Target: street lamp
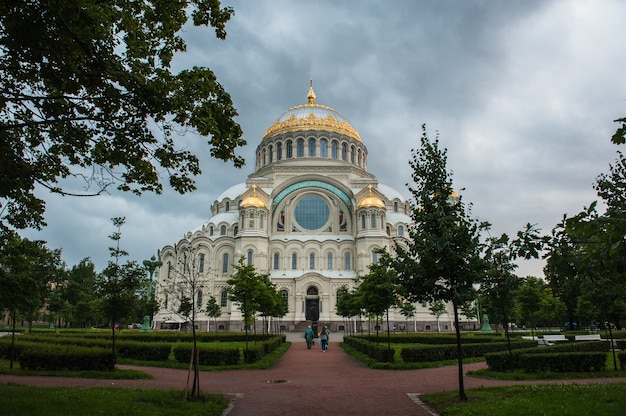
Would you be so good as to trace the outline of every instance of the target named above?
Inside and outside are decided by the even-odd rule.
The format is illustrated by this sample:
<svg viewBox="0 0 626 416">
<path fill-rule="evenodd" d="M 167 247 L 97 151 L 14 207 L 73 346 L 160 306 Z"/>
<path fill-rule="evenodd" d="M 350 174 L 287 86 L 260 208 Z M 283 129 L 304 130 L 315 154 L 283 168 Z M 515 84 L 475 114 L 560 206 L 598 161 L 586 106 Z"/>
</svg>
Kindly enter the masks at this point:
<svg viewBox="0 0 626 416">
<path fill-rule="evenodd" d="M 152 297 L 153 283 L 153 275 L 155 270 L 162 265 L 162 262 L 156 259 L 154 255 L 153 255 L 150 260 L 144 260 L 143 263 L 149 274 L 148 290 L 147 295 L 147 299 L 149 303 Z M 148 315 L 144 316 L 144 321 L 140 330 L 140 332 L 152 332 L 151 323 L 151 317 Z"/>
</svg>

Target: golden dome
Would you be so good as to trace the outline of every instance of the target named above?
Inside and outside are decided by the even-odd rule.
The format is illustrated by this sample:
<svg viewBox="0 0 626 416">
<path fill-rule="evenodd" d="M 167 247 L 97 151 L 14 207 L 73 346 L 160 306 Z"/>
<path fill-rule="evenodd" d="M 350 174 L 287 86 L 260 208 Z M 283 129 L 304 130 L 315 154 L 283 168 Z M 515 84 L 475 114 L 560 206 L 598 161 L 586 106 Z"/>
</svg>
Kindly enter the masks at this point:
<svg viewBox="0 0 626 416">
<path fill-rule="evenodd" d="M 358 204 L 357 208 L 385 208 L 384 202 L 379 198 L 373 195 L 372 194 L 372 184 L 368 185 L 369 191 L 369 195 L 361 200 Z"/>
<path fill-rule="evenodd" d="M 241 208 L 251 208 L 249 207 L 258 208 L 265 208 L 267 207 L 265 203 L 261 198 L 256 195 L 256 190 L 257 186 L 255 183 L 253 186 L 253 194 L 243 199 L 242 203 L 241 204 Z"/>
<path fill-rule="evenodd" d="M 307 97 L 308 104 L 295 106 L 285 111 L 266 131 L 263 137 L 264 140 L 283 133 L 307 130 L 322 130 L 335 132 L 352 138 L 356 140 L 361 141 L 359 134 L 353 126 L 338 112 L 332 108 L 315 103 L 316 96 L 313 90 L 312 79 Z"/>
</svg>

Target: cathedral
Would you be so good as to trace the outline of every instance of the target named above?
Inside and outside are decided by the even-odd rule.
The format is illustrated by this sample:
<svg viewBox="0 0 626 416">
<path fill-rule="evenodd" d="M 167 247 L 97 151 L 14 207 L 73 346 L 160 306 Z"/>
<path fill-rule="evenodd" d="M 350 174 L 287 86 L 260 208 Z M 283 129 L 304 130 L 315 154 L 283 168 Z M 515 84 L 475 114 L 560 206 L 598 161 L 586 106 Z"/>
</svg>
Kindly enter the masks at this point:
<svg viewBox="0 0 626 416">
<path fill-rule="evenodd" d="M 160 306 L 153 323 L 154 329 L 180 329 L 188 323 L 177 312 L 179 299 L 175 299 L 173 288 L 178 275 L 183 276 L 182 270 L 193 270 L 198 286 L 196 293 L 198 305 L 213 296 L 221 308 L 221 316 L 210 319 L 201 312 L 195 319 L 199 330 L 239 331 L 243 329 L 242 315 L 235 304 L 229 300 L 226 283 L 233 273 L 233 267 L 243 256 L 245 264 L 253 265 L 258 273 L 268 274 L 279 293 L 288 303 L 288 313 L 280 321 L 280 328 L 287 331 L 302 330 L 312 323 L 329 326 L 332 331 L 347 330 L 344 318 L 336 314 L 337 291 L 344 287 L 353 289 L 356 277 L 368 274 L 368 266 L 377 260 L 376 249 L 385 248 L 392 253 L 395 243 L 405 241 L 411 222 L 409 204 L 397 190 L 380 182 L 367 170 L 368 150 L 360 135 L 344 116 L 334 109 L 317 103 L 312 82 L 305 103 L 286 110 L 266 131 L 256 149 L 255 171 L 244 182 L 226 189 L 212 205 L 210 220 L 184 235 L 180 241 L 162 248 L 158 253 L 162 264 L 157 273 L 156 296 Z M 406 319 L 397 309 L 390 312 L 390 323 L 396 330 L 417 331 L 453 330 L 451 308 L 437 320 L 430 312 L 426 303 L 418 303 L 415 316 Z M 357 331 L 367 325 L 352 323 Z M 192 260 L 180 258 L 193 252 Z M 263 321 L 259 319 L 256 324 L 259 331 Z"/>
</svg>

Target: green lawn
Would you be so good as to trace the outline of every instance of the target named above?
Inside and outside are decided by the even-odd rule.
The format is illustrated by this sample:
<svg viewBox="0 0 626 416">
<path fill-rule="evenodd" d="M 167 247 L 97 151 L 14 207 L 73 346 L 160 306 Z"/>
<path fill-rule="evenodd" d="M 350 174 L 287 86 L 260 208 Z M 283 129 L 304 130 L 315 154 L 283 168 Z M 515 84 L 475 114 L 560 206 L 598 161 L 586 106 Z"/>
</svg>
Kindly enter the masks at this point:
<svg viewBox="0 0 626 416">
<path fill-rule="evenodd" d="M 22 386 L 11 384 L 0 384 L 0 415 L 23 416 L 41 415 L 54 416 L 80 415 L 85 416 L 95 415 L 102 416 L 184 416 L 220 416 L 228 405 L 228 399 L 220 395 L 212 394 L 204 394 L 201 401 L 196 402 L 184 401 L 184 392 L 172 390 L 149 390 L 110 388 L 90 388 L 84 389 L 53 387 L 40 387 Z"/>
<path fill-rule="evenodd" d="M 458 391 L 451 391 L 420 396 L 422 400 L 437 411 L 442 416 L 499 416 L 503 415 L 510 416 L 585 416 L 618 415 L 624 414 L 626 407 L 626 383 L 621 383 L 608 384 L 534 385 L 470 389 L 466 391 L 467 401 L 461 402 L 458 397 Z"/>
</svg>

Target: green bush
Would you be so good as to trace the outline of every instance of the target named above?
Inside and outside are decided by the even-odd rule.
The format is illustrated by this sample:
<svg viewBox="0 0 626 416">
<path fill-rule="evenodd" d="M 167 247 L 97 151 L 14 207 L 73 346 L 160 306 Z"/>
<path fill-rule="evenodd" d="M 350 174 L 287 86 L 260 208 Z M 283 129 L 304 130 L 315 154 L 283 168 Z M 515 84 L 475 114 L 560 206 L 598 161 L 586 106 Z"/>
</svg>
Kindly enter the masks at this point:
<svg viewBox="0 0 626 416">
<path fill-rule="evenodd" d="M 457 347 L 455 343 L 454 345 L 421 345 L 402 348 L 401 353 L 402 360 L 405 362 L 431 362 L 457 359 Z M 508 350 L 508 342 L 492 342 L 472 344 L 462 344 L 462 352 L 464 358 L 480 357 L 489 353 Z M 532 348 L 536 346 L 536 342 L 532 341 L 511 341 L 511 349 L 517 349 Z M 466 341 L 462 339 L 462 343 Z"/>
<path fill-rule="evenodd" d="M 557 352 L 552 353 L 528 354 L 521 354 L 519 358 L 519 366 L 526 372 L 532 373 L 543 372 L 582 372 L 601 371 L 605 369 L 606 357 L 606 353 L 600 352 L 567 352 L 563 353 Z"/>
<path fill-rule="evenodd" d="M 51 344 L 43 344 L 35 346 L 29 346 L 22 349 L 18 360 L 20 364 L 21 368 L 28 370 L 47 370 L 58 371 L 62 370 L 77 371 L 84 370 L 107 371 L 113 371 L 115 367 L 115 358 L 110 350 L 101 348 L 94 348 L 71 346 L 58 346 Z"/>
<path fill-rule="evenodd" d="M 233 365 L 238 364 L 241 356 L 240 349 L 236 347 L 228 347 L 214 346 L 198 345 L 198 361 L 200 365 L 212 366 Z M 190 362 L 193 345 L 189 343 L 182 343 L 174 346 L 173 349 L 174 356 L 177 361 L 183 363 L 188 363 Z"/>
<path fill-rule="evenodd" d="M 125 358 L 147 361 L 167 361 L 171 352 L 172 347 L 170 343 L 160 342 L 140 342 L 124 341 L 116 344 L 117 353 L 120 357 Z"/>
</svg>

